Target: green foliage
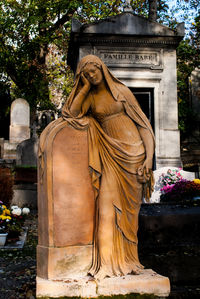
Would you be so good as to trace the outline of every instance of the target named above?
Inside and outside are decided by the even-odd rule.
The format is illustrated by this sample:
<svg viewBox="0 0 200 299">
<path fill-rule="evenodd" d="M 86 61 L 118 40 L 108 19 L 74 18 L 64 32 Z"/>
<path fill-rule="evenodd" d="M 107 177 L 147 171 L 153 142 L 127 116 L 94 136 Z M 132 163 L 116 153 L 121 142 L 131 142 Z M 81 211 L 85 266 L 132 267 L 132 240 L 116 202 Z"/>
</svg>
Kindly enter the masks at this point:
<svg viewBox="0 0 200 299">
<path fill-rule="evenodd" d="M 15 84 L 14 93 L 26 99 L 34 110 L 38 106 L 42 109 L 54 108 L 49 99 L 49 79 L 46 73 L 46 56 L 48 52 L 48 47 L 51 43 L 58 42 L 59 39 L 63 40 L 69 32 L 65 31 L 67 27 L 67 23 L 69 23 L 74 12 L 82 3 L 82 1 L 70 1 L 62 0 L 58 1 L 45 0 L 47 1 L 36 0 L 6 1 L 0 1 L 0 73 L 5 73 Z"/>
<path fill-rule="evenodd" d="M 76 16 L 81 22 L 85 23 L 96 21 L 100 19 L 115 15 L 119 13 L 122 9 L 122 4 L 124 1 L 117 0 L 113 1 L 107 1 L 93 0 L 91 1 L 83 0 L 83 6 L 79 8 L 76 12 Z"/>
<path fill-rule="evenodd" d="M 49 53 L 47 57 L 47 74 L 49 82 L 50 98 L 52 102 L 53 102 L 57 109 L 60 109 L 62 104 L 64 103 L 66 99 L 69 95 L 71 91 L 73 84 L 74 75 L 70 69 L 66 62 L 66 57 L 64 54 L 62 49 L 57 47 L 56 45 L 51 45 L 49 48 Z"/>
<path fill-rule="evenodd" d="M 193 25 L 193 31 L 190 35 L 190 39 L 183 40 L 179 45 L 177 52 L 177 63 L 178 69 L 177 73 L 178 85 L 178 92 L 179 114 L 179 127 L 181 131 L 181 136 L 183 139 L 188 137 L 193 129 L 195 128 L 195 114 L 196 112 L 191 109 L 190 104 L 190 97 L 189 93 L 190 87 L 189 89 L 190 83 L 189 78 L 192 72 L 195 68 L 200 66 L 200 50 L 199 46 L 200 44 L 199 40 L 200 30 L 200 16 L 197 16 Z"/>
<path fill-rule="evenodd" d="M 8 138 L 9 134 L 8 129 L 9 131 L 10 113 L 9 115 L 11 103 L 10 89 L 10 85 L 9 82 L 6 81 L 5 78 L 2 77 L 0 83 L 0 122 L 1 134 L 0 136 L 6 139 Z"/>
<path fill-rule="evenodd" d="M 61 109 L 57 99 L 57 95 L 64 101 L 71 91 L 73 76 L 66 62 L 71 25 L 72 16 L 78 18 L 82 23 L 96 21 L 100 19 L 115 15 L 123 11 L 125 0 L 121 1 L 81 0 L 44 0 L 0 0 L 0 74 L 3 74 L 5 78 L 11 82 L 11 94 L 12 98 L 23 97 L 30 103 L 33 114 L 36 109 L 46 110 L 51 109 Z M 189 7 L 196 9 L 200 6 L 197 0 L 182 0 L 178 1 L 178 6 L 174 6 L 170 14 L 168 11 L 168 1 L 164 0 L 157 1 L 158 22 L 165 24 L 172 28 L 176 28 L 177 22 L 175 15 L 180 6 L 184 8 L 185 3 L 188 2 Z M 184 94 L 187 88 L 186 78 L 191 71 L 191 66 L 183 63 L 184 49 L 186 59 L 190 46 L 191 42 L 180 47 L 179 70 L 178 76 L 179 80 L 179 98 L 183 101 L 186 97 Z M 130 3 L 134 13 L 144 17 L 148 17 L 149 4 L 149 0 L 132 0 Z M 200 17 L 197 17 L 192 29 L 193 31 L 192 46 L 199 45 L 199 29 Z M 1 110 L 3 114 L 8 113 L 8 108 L 10 105 L 10 98 L 5 101 L 5 107 Z M 182 10 L 183 18 L 187 18 L 188 12 L 186 8 Z M 181 114 L 186 114 L 182 108 L 180 104 L 182 110 Z M 194 57 L 192 53 L 188 55 Z"/>
</svg>

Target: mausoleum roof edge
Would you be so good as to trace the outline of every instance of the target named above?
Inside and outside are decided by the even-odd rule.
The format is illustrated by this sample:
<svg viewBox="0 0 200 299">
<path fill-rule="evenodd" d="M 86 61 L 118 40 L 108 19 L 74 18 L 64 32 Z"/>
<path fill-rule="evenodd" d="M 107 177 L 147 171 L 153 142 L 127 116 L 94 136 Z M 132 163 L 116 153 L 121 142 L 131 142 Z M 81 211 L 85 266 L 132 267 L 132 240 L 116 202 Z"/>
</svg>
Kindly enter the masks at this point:
<svg viewBox="0 0 200 299">
<path fill-rule="evenodd" d="M 159 23 L 154 21 L 150 21 L 146 18 L 137 15 L 132 12 L 122 12 L 121 14 L 96 21 L 88 24 L 84 24 L 80 23 L 77 19 L 73 19 L 72 24 L 72 33 L 79 33 L 86 34 L 84 33 L 99 34 L 114 34 L 135 35 L 149 35 L 164 36 L 184 36 L 184 24 L 179 24 L 177 30 L 171 29 Z"/>
</svg>

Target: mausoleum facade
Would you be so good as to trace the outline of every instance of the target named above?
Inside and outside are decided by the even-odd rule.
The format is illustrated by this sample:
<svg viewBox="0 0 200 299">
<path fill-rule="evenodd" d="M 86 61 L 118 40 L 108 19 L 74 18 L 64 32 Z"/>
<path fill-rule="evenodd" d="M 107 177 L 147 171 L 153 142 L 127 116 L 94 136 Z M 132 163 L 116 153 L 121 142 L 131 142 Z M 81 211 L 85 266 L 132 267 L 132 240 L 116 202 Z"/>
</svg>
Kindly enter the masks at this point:
<svg viewBox="0 0 200 299">
<path fill-rule="evenodd" d="M 131 12 L 124 12 L 122 14 L 90 24 L 82 24 L 76 20 L 73 20 L 70 44 L 68 54 L 68 64 L 75 70 L 78 62 L 86 55 L 93 54 L 101 58 L 116 77 L 132 90 L 151 123 L 155 133 L 156 141 L 155 168 L 159 168 L 165 166 L 181 166 L 180 151 L 180 136 L 178 128 L 177 86 L 176 67 L 176 49 L 184 34 L 184 29 L 183 24 L 179 24 L 176 31 L 157 23 L 136 15 Z"/>
</svg>

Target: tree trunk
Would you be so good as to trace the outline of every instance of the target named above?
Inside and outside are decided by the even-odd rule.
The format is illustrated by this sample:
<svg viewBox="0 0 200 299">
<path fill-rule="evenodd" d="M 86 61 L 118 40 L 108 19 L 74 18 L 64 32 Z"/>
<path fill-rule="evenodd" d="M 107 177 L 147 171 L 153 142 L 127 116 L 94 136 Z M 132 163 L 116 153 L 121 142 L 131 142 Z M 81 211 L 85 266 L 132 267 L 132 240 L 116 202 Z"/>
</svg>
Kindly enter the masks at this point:
<svg viewBox="0 0 200 299">
<path fill-rule="evenodd" d="M 157 0 L 148 0 L 149 2 L 149 21 L 155 21 L 156 23 L 157 17 Z"/>
</svg>

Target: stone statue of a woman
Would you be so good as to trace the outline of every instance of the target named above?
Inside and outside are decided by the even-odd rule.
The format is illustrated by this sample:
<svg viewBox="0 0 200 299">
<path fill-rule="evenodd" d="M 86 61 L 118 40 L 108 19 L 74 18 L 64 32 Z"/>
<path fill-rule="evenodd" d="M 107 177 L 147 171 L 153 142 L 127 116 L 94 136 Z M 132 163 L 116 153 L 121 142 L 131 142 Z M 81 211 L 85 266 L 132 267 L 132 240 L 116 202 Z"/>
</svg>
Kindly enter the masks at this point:
<svg viewBox="0 0 200 299">
<path fill-rule="evenodd" d="M 112 75 L 104 63 L 97 57 L 93 55 L 88 55 L 81 60 L 78 65 L 73 89 L 63 108 L 62 113 L 63 118 L 76 128 L 81 129 L 87 124 L 88 128 L 89 162 L 92 183 L 95 193 L 95 224 L 92 266 L 89 272 L 92 276 L 101 279 L 107 276 L 119 276 L 131 273 L 138 274 L 143 267 L 140 263 L 138 258 L 137 245 L 138 215 L 143 196 L 149 199 L 153 183 L 152 172 L 152 160 L 154 152 L 154 135 L 150 124 L 131 91 L 122 83 Z"/>
</svg>

